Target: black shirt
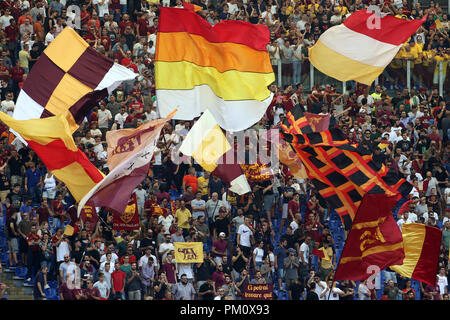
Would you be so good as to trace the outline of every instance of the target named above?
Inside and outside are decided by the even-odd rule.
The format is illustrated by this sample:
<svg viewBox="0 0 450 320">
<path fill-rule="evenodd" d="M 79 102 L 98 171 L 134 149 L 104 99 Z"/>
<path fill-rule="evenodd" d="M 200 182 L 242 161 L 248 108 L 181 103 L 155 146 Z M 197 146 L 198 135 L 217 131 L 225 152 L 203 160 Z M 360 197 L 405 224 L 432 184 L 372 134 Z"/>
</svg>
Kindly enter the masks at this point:
<svg viewBox="0 0 450 320">
<path fill-rule="evenodd" d="M 12 222 L 15 227 L 16 225 L 17 219 L 13 218 L 10 218 L 7 223 L 7 232 L 9 239 L 17 237 L 13 232 L 13 230 L 10 226 Z M 18 231 L 16 230 L 15 230 L 16 232 Z"/>
<path fill-rule="evenodd" d="M 304 285 L 300 283 L 295 282 L 290 285 L 289 290 L 291 293 L 292 300 L 300 300 L 300 296 L 301 298 L 303 291 L 304 293 Z"/>
<path fill-rule="evenodd" d="M 18 176 L 21 176 L 22 174 L 22 169 L 23 163 L 19 156 L 17 160 L 15 157 L 11 157 L 8 161 L 8 165 L 10 169 L 10 173 L 12 177 L 14 175 Z"/>
<path fill-rule="evenodd" d="M 211 264 L 210 260 L 208 259 L 206 259 L 201 265 L 200 267 L 196 268 L 197 281 L 206 281 L 207 278 L 211 276 L 214 270 L 214 268 Z"/>
<path fill-rule="evenodd" d="M 246 266 L 246 264 L 241 255 L 232 265 L 233 269 L 239 273 L 243 272 L 242 271 Z"/>
<path fill-rule="evenodd" d="M 220 234 L 220 232 L 224 232 L 228 238 L 229 235 L 228 232 L 228 227 L 230 223 L 230 221 L 228 218 L 224 218 L 222 219 L 216 218 L 215 225 L 217 234 Z"/>
<path fill-rule="evenodd" d="M 200 292 L 205 292 L 210 290 L 214 291 L 212 284 L 210 284 L 207 282 L 206 282 L 200 286 L 199 291 Z M 202 296 L 202 300 L 214 300 L 214 294 L 212 293 L 208 293 Z"/>
<path fill-rule="evenodd" d="M 315 291 L 309 290 L 308 294 L 307 292 L 306 300 L 319 300 L 319 298 L 317 294 L 318 293 L 313 292 Z"/>
</svg>

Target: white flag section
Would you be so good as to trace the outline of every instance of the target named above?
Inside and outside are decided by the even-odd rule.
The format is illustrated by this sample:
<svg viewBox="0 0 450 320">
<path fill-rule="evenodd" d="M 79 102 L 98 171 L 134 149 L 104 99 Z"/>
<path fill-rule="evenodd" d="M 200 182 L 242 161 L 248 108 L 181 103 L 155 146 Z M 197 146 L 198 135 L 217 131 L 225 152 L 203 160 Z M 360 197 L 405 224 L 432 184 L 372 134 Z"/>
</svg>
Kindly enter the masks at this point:
<svg viewBox="0 0 450 320">
<path fill-rule="evenodd" d="M 126 129 L 111 131 L 107 133 L 108 149 L 108 165 L 111 171 L 108 175 L 91 189 L 81 200 L 78 207 L 78 216 L 85 204 L 97 207 L 106 207 L 114 210 L 119 213 L 123 213 L 127 205 L 132 192 L 137 185 L 143 181 L 148 174 L 150 166 L 150 162 L 153 156 L 162 129 L 173 114 L 166 118 L 153 120 L 135 129 Z"/>
<path fill-rule="evenodd" d="M 207 109 L 194 125 L 188 133 L 179 150 L 185 155 L 191 156 L 206 170 L 212 172 L 217 166 L 217 162 L 221 156 L 231 149 L 231 146 L 228 142 L 225 136 L 211 112 Z"/>
<path fill-rule="evenodd" d="M 178 111 L 173 119 L 191 120 L 197 117 L 208 108 L 221 128 L 233 132 L 245 130 L 261 120 L 273 99 L 273 93 L 266 99 L 262 101 L 254 100 L 226 101 L 216 96 L 208 85 L 200 85 L 191 90 L 168 90 L 156 89 L 158 111 L 162 118 L 169 114 L 177 107 Z"/>
<path fill-rule="evenodd" d="M 92 197 L 98 192 L 114 184 L 119 180 L 125 177 L 146 175 L 149 169 L 149 165 L 156 147 L 157 141 L 156 139 L 152 144 L 147 145 L 144 149 L 127 159 L 116 167 L 99 183 L 82 198 L 78 206 L 78 217 L 82 209 L 90 199 Z M 119 194 L 108 194 L 112 198 L 119 196 Z M 128 199 L 131 195 L 129 193 L 126 198 Z M 112 199 L 111 198 L 111 202 L 117 202 Z M 136 185 L 133 186 L 133 190 L 136 186 Z M 129 184 L 132 181 L 128 181 Z"/>
</svg>

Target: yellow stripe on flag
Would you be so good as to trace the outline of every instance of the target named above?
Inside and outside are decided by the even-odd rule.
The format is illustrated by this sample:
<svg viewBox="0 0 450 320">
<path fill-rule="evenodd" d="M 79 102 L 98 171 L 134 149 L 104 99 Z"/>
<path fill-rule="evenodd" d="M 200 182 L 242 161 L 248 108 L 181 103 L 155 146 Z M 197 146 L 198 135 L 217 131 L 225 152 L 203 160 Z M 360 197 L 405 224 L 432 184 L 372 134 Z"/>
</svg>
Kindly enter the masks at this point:
<svg viewBox="0 0 450 320">
<path fill-rule="evenodd" d="M 60 115 L 47 118 L 23 120 L 17 120 L 0 111 L 0 120 L 4 122 L 9 127 L 20 134 L 25 140 L 31 140 L 42 145 L 46 145 L 57 139 L 62 140 L 67 148 L 73 151 L 77 151 L 78 149 L 73 140 L 71 130 L 65 114 L 60 114 Z"/>
<path fill-rule="evenodd" d="M 267 88 L 275 79 L 273 72 L 269 73 L 242 72 L 234 70 L 223 72 L 219 72 L 216 68 L 199 66 L 186 61 L 173 62 L 155 61 L 155 78 L 160 80 L 156 84 L 156 90 L 162 90 L 166 89 L 175 90 L 192 90 L 195 86 L 208 85 L 217 97 L 227 101 L 248 100 L 257 100 L 262 101 L 268 98 L 271 93 Z M 170 77 L 165 75 L 172 75 Z"/>
<path fill-rule="evenodd" d="M 349 58 L 338 53 L 328 47 L 319 40 L 313 47 L 309 48 L 309 59 L 314 66 L 320 71 L 328 75 L 341 81 L 345 81 L 354 80 L 364 84 L 370 85 L 382 72 L 385 68 L 368 65 Z"/>
<path fill-rule="evenodd" d="M 219 158 L 229 150 L 231 149 L 231 145 L 228 142 L 222 130 L 209 110 L 207 109 L 191 129 L 187 135 L 180 149 L 182 153 L 188 156 L 192 156 L 205 170 L 212 172 L 216 168 Z"/>
<path fill-rule="evenodd" d="M 414 271 L 422 253 L 422 250 L 424 242 L 426 231 L 425 225 L 418 224 L 414 223 L 406 223 L 402 225 L 402 234 L 404 246 L 405 257 L 402 265 L 390 266 L 391 269 L 396 272 L 403 276 L 410 278 Z"/>
<path fill-rule="evenodd" d="M 66 72 L 70 70 L 70 69 L 80 57 L 89 46 L 72 28 L 66 27 L 45 50 L 45 53 L 55 64 Z"/>
</svg>

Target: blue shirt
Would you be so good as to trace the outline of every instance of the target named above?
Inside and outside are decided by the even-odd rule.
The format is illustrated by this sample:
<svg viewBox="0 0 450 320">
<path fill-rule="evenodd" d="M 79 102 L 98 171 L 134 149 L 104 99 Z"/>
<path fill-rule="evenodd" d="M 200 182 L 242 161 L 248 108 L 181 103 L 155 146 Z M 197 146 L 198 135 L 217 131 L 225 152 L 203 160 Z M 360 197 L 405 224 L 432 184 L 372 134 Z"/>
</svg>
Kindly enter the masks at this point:
<svg viewBox="0 0 450 320">
<path fill-rule="evenodd" d="M 35 187 L 40 181 L 40 179 L 42 175 L 40 170 L 36 168 L 35 167 L 34 173 L 31 169 L 27 169 L 25 176 L 26 176 L 27 180 L 27 187 L 30 188 Z"/>
</svg>

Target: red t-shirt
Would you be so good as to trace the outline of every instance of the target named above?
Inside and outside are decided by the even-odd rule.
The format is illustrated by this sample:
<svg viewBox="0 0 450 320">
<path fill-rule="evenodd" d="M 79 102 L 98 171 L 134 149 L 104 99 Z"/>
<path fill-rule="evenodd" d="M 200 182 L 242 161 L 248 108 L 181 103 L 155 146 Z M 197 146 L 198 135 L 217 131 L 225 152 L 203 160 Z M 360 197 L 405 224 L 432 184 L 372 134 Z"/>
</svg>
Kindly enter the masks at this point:
<svg viewBox="0 0 450 320">
<path fill-rule="evenodd" d="M 214 250 L 220 253 L 222 253 L 224 254 L 219 256 L 223 256 L 225 254 L 227 247 L 227 241 L 215 240 L 213 243 L 213 247 L 216 249 Z M 218 256 L 220 255 L 215 254 Z"/>
<path fill-rule="evenodd" d="M 291 210 L 293 215 L 295 216 L 295 214 L 300 212 L 300 207 L 299 203 L 295 202 L 294 200 L 290 200 L 288 204 L 288 210 Z M 292 220 L 291 216 L 288 213 L 288 220 Z"/>
<path fill-rule="evenodd" d="M 48 222 L 49 218 L 49 209 L 47 208 L 39 207 L 36 211 L 39 216 L 39 224 L 42 224 L 42 222 Z"/>
<path fill-rule="evenodd" d="M 108 51 L 111 49 L 111 40 L 109 36 L 102 36 L 100 41 L 103 46 L 107 52 Z"/>
<path fill-rule="evenodd" d="M 63 202 L 61 201 L 56 200 L 52 200 L 52 207 L 56 216 L 58 217 L 58 216 L 62 215 L 63 211 Z"/>
<path fill-rule="evenodd" d="M 145 19 L 138 19 L 137 24 L 139 27 L 139 35 L 142 36 L 146 36 L 149 28 L 149 21 Z"/>
<path fill-rule="evenodd" d="M 130 21 L 124 22 L 126 21 L 121 21 L 121 23 L 120 21 L 118 25 L 120 32 L 120 34 L 123 34 L 125 31 L 126 27 L 131 26 L 129 27 L 133 27 L 133 23 Z"/>
<path fill-rule="evenodd" d="M 10 71 L 11 76 L 14 81 L 18 82 L 23 80 L 23 76 L 25 73 L 24 68 L 15 66 L 11 68 Z"/>
<path fill-rule="evenodd" d="M 195 194 L 197 191 L 197 187 L 198 181 L 197 177 L 189 175 L 185 175 L 187 176 L 184 176 L 183 181 L 184 182 L 186 187 L 189 186 L 193 187 L 192 188 L 192 192 Z"/>
<path fill-rule="evenodd" d="M 114 270 L 111 275 L 111 279 L 114 281 L 113 286 L 113 287 L 116 292 L 120 292 L 123 288 L 124 282 L 126 278 L 126 276 L 124 272 L 120 270 Z"/>
<path fill-rule="evenodd" d="M 130 111 L 133 110 L 134 110 L 138 112 L 142 112 L 143 110 L 144 105 L 142 103 L 138 102 L 133 102 L 135 103 L 130 103 L 129 106 Z"/>
</svg>

